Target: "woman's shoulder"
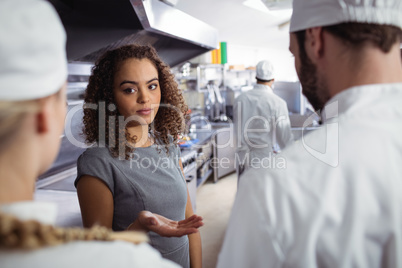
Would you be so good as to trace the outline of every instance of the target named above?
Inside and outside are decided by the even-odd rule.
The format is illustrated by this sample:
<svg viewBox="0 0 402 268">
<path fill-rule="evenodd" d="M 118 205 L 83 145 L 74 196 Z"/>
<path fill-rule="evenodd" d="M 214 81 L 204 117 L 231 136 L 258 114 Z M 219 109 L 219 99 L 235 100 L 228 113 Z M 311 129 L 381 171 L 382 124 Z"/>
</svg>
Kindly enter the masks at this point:
<svg viewBox="0 0 402 268">
<path fill-rule="evenodd" d="M 103 147 L 94 146 L 87 148 L 82 154 L 82 155 L 86 155 L 91 156 L 91 155 L 98 156 L 111 156 L 109 149 L 107 147 Z"/>
<path fill-rule="evenodd" d="M 97 147 L 93 146 L 95 147 L 90 147 L 85 150 L 79 157 L 78 159 L 78 163 L 82 162 L 95 161 L 97 160 L 95 159 L 109 160 L 113 159 L 113 158 L 108 148 L 106 147 Z"/>
</svg>

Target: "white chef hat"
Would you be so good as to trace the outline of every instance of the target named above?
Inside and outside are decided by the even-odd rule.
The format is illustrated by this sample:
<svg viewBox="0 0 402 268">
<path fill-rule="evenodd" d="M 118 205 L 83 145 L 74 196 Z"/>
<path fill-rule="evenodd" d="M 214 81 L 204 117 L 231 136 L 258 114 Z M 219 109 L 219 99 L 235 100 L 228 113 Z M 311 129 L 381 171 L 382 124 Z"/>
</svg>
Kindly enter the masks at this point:
<svg viewBox="0 0 402 268">
<path fill-rule="evenodd" d="M 272 63 L 267 60 L 263 60 L 259 62 L 258 63 L 256 67 L 256 78 L 260 80 L 266 80 L 264 81 L 272 80 L 274 77 L 274 69 Z"/>
<path fill-rule="evenodd" d="M 28 100 L 35 99 L 51 95 L 59 90 L 65 82 L 67 77 L 67 62 L 65 49 L 66 39 L 66 35 L 63 26 L 57 13 L 51 4 L 42 0 L 0 0 L 0 100 L 13 101 Z"/>
<path fill-rule="evenodd" d="M 290 32 L 294 32 L 320 26 L 328 26 L 348 22 L 353 22 L 368 23 L 384 25 L 393 25 L 402 28 L 402 0 L 386 0 L 368 1 L 346 0 L 293 0 L 293 12 L 290 24 Z"/>
</svg>

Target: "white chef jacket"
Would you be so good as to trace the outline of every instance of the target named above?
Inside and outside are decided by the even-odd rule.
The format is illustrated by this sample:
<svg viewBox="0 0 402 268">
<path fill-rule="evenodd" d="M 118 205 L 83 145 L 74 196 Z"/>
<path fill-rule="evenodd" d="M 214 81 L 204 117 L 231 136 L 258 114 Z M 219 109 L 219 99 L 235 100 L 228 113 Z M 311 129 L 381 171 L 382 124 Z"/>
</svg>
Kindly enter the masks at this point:
<svg viewBox="0 0 402 268">
<path fill-rule="evenodd" d="M 331 117 L 322 128 L 310 133 L 302 140 L 287 148 L 281 155 L 286 158 L 286 169 L 250 169 L 242 175 L 248 179 L 241 180 L 218 262 L 217 268 L 275 267 L 402 267 L 402 83 L 369 85 L 351 88 L 336 95 L 328 102 L 327 117 Z M 339 116 L 335 116 L 337 107 Z"/>
<path fill-rule="evenodd" d="M 234 122 L 236 142 L 237 163 L 243 164 L 247 165 L 253 158 L 261 158 L 267 156 L 273 151 L 273 147 L 277 144 L 282 149 L 293 141 L 288 113 L 287 105 L 285 101 L 273 93 L 272 89 L 268 85 L 256 84 L 254 88 L 239 95 L 236 99 L 234 105 Z"/>
<path fill-rule="evenodd" d="M 86 268 L 93 267 L 99 268 L 122 267 L 140 267 L 147 268 L 152 267 L 175 268 L 179 267 L 178 265 L 161 257 L 160 253 L 147 244 L 134 245 L 130 243 L 121 241 L 106 242 L 94 241 L 82 241 L 80 242 L 72 242 L 56 246 L 47 247 L 35 250 L 28 251 L 18 250 L 0 250 L 0 266 L 3 268 L 55 268 L 53 267 L 62 268 L 82 267 Z M 17 217 L 23 220 L 34 219 L 42 222 L 46 224 L 52 224 L 56 219 L 57 208 L 53 203 L 27 202 L 19 202 L 0 206 L 0 210 L 4 213 L 12 214 Z"/>
</svg>

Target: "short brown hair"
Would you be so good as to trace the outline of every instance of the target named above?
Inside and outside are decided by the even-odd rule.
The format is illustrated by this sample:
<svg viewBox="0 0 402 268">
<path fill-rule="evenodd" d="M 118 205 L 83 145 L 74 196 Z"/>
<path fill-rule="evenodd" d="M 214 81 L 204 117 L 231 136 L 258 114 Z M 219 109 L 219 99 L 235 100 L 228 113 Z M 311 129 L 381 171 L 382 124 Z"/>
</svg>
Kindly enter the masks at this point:
<svg viewBox="0 0 402 268">
<path fill-rule="evenodd" d="M 335 25 L 323 27 L 323 30 L 333 35 L 343 41 L 346 45 L 358 50 L 369 42 L 380 49 L 385 53 L 389 52 L 392 46 L 396 43 L 402 41 L 402 30 L 396 26 L 361 23 L 350 22 L 348 23 L 343 23 Z M 295 32 L 299 48 L 304 50 L 305 34 L 305 30 Z"/>
<path fill-rule="evenodd" d="M 348 22 L 350 23 L 343 23 L 335 25 L 323 27 L 323 30 L 328 32 L 342 40 L 346 45 L 354 48 L 359 49 L 366 44 L 370 43 L 379 48 L 385 53 L 388 53 L 393 45 L 398 41 L 402 41 L 402 30 L 396 26 L 386 25 L 382 25 L 362 23 Z"/>
</svg>

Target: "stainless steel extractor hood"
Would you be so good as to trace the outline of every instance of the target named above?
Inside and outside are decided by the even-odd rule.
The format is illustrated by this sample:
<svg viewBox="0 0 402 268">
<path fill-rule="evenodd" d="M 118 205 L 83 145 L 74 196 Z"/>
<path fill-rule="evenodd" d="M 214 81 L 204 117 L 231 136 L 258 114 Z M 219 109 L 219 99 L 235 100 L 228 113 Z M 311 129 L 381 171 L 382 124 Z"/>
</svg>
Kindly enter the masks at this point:
<svg viewBox="0 0 402 268">
<path fill-rule="evenodd" d="M 104 51 L 118 47 L 125 44 L 136 43 L 144 45 L 149 44 L 155 47 L 161 58 L 171 66 L 174 66 L 217 47 L 218 43 L 218 33 L 216 29 L 205 23 L 177 9 L 157 0 L 49 0 L 56 8 L 66 29 L 67 35 L 67 54 L 69 61 L 94 62 Z"/>
</svg>

